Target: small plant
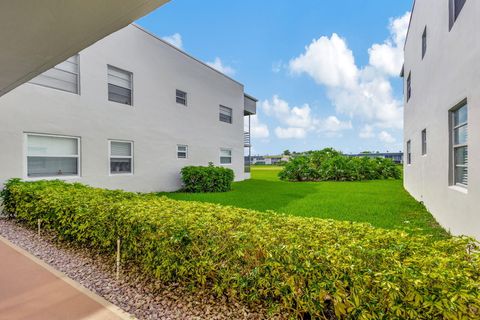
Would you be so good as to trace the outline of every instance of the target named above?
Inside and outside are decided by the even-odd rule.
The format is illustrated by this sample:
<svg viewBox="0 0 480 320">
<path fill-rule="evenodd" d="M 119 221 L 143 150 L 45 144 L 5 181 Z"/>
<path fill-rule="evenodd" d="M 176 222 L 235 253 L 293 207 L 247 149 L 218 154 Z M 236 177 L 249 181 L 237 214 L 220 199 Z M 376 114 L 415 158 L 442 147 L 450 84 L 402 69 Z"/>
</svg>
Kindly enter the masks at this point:
<svg viewBox="0 0 480 320">
<path fill-rule="evenodd" d="M 305 155 L 293 158 L 285 165 L 283 170 L 279 174 L 280 179 L 288 181 L 357 181 L 368 180 L 391 179 L 399 179 L 401 176 L 401 170 L 391 159 L 361 157 L 363 158 L 346 156 L 331 148 L 327 148 L 319 151 L 312 151 Z"/>
<path fill-rule="evenodd" d="M 231 190 L 231 185 L 234 180 L 234 173 L 232 169 L 221 167 L 217 167 L 210 163 L 207 167 L 203 166 L 189 166 L 182 168 L 181 173 L 183 185 L 184 185 L 182 190 L 186 192 L 196 193 L 215 192 L 226 192 Z"/>
</svg>

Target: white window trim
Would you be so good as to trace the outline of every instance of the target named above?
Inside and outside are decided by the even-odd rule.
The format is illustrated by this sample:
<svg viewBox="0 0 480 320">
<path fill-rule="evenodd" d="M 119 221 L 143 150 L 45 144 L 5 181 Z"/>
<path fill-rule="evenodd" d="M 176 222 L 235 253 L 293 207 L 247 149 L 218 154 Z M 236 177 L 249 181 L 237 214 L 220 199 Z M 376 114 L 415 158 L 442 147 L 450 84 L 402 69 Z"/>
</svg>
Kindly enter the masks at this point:
<svg viewBox="0 0 480 320">
<path fill-rule="evenodd" d="M 130 107 L 134 107 L 134 79 L 133 72 L 126 70 L 127 69 L 120 68 L 110 64 L 107 64 L 107 101 L 113 103 L 122 105 Z M 110 84 L 109 79 L 109 73 L 108 71 L 109 67 L 128 73 L 130 75 L 131 91 L 131 104 L 125 104 L 110 100 L 109 97 L 109 87 L 108 85 Z"/>
<path fill-rule="evenodd" d="M 455 130 L 466 126 L 468 131 L 469 120 L 468 115 L 469 110 L 468 105 L 468 101 L 464 100 L 456 107 L 450 111 L 451 131 L 450 133 L 451 137 L 451 151 L 450 149 L 452 159 L 451 168 L 452 171 L 451 176 L 452 182 L 451 180 L 451 185 L 459 188 L 468 189 L 468 183 L 467 185 L 460 183 L 456 183 L 456 167 L 462 167 L 467 168 L 467 179 L 469 173 L 468 169 L 469 169 L 468 163 L 465 165 L 457 165 L 455 161 L 455 150 L 459 148 L 466 147 L 468 151 L 469 144 L 467 139 L 467 143 L 459 144 L 455 144 Z M 455 113 L 463 107 L 467 107 L 467 121 L 459 124 L 455 126 Z M 468 140 L 468 134 L 467 137 Z"/>
<path fill-rule="evenodd" d="M 49 134 L 29 132 L 24 132 L 23 155 L 23 176 L 25 181 L 55 180 L 70 180 L 77 179 L 81 178 L 81 137 L 75 136 L 60 135 L 54 134 Z M 77 167 L 78 175 L 63 175 L 47 177 L 28 177 L 28 136 L 38 136 L 55 137 L 62 138 L 77 139 L 77 156 L 67 156 L 63 155 L 53 156 L 41 156 L 44 157 L 68 157 L 77 158 Z"/>
<path fill-rule="evenodd" d="M 221 166 L 231 166 L 233 163 L 233 149 L 229 148 L 220 148 L 219 155 L 219 161 Z M 230 163 L 221 163 L 222 151 L 230 151 L 230 159 L 231 159 Z"/>
<path fill-rule="evenodd" d="M 113 176 L 130 176 L 134 175 L 134 142 L 130 140 L 125 140 L 109 139 L 108 142 L 108 175 L 112 177 Z M 131 156 L 114 156 L 114 158 L 131 159 L 131 172 L 127 173 L 118 173 L 112 174 L 111 171 L 111 157 L 112 159 L 111 150 L 111 142 L 130 143 L 131 147 Z"/>
<path fill-rule="evenodd" d="M 184 144 L 178 144 L 176 147 L 176 153 L 177 159 L 181 160 L 185 160 L 189 158 L 189 156 L 188 145 Z M 178 153 L 181 152 L 185 152 L 186 156 L 185 158 L 182 158 L 178 156 Z M 180 147 L 184 147 L 187 149 L 184 151 L 179 151 L 179 146 Z"/>
</svg>

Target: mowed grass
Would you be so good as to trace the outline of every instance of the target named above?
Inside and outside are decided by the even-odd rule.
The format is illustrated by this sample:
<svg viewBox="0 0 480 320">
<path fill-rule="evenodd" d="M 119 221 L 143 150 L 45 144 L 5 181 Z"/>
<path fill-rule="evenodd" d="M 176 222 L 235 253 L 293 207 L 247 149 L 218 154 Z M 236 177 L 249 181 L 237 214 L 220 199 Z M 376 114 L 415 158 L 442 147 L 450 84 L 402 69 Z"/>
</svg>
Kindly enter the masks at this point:
<svg viewBox="0 0 480 320">
<path fill-rule="evenodd" d="M 252 179 L 234 183 L 232 191 L 225 193 L 204 193 L 200 194 L 176 193 L 160 193 L 170 198 L 180 200 L 208 202 L 264 211 L 272 210 L 293 215 L 370 223 L 374 226 L 388 229 L 395 228 L 402 229 L 413 234 L 426 234 L 431 235 L 436 239 L 441 239 L 449 236 L 445 230 L 441 228 L 424 206 L 412 198 L 404 189 L 401 180 L 387 180 L 356 182 L 283 182 L 278 179 L 278 173 L 282 167 L 272 166 L 254 166 L 251 173 Z"/>
</svg>

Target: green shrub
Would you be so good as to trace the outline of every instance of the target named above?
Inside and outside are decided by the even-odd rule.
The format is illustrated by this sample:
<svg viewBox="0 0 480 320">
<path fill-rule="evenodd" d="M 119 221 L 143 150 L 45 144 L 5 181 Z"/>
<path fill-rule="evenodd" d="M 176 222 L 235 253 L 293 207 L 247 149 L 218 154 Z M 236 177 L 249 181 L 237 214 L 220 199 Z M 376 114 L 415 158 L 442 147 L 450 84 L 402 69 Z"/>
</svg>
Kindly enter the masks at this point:
<svg viewBox="0 0 480 320">
<path fill-rule="evenodd" d="M 480 319 L 480 253 L 466 251 L 467 246 L 474 250 L 479 250 L 478 243 L 471 239 L 454 237 L 447 240 L 436 241 L 424 236 L 409 236 L 405 232 L 375 228 L 366 224 L 296 217 L 203 203 L 176 201 L 161 197 L 98 189 L 55 181 L 49 182 L 27 182 L 11 181 L 6 187 L 8 191 L 4 194 L 5 210 L 32 227 L 42 218 L 44 226 L 56 232 L 59 237 L 113 256 L 117 237 L 122 238 L 122 261 L 138 266 L 147 274 L 166 283 L 179 283 L 187 287 L 206 289 L 217 295 L 250 303 L 264 303 L 291 318 L 302 317 L 330 320 L 333 313 L 340 319 Z"/>
<path fill-rule="evenodd" d="M 234 173 L 232 169 L 221 167 L 216 167 L 211 164 L 207 167 L 201 166 L 189 166 L 182 168 L 181 173 L 183 184 L 183 191 L 195 193 L 204 192 L 225 192 L 231 190 L 231 185 L 234 179 Z"/>
<path fill-rule="evenodd" d="M 363 180 L 394 179 L 399 179 L 401 176 L 401 170 L 394 162 L 389 159 L 364 157 L 362 158 L 346 156 L 331 148 L 327 148 L 320 151 L 316 151 L 310 152 L 306 155 L 293 158 L 285 165 L 283 170 L 279 174 L 280 179 L 288 181 L 359 181 Z"/>
</svg>

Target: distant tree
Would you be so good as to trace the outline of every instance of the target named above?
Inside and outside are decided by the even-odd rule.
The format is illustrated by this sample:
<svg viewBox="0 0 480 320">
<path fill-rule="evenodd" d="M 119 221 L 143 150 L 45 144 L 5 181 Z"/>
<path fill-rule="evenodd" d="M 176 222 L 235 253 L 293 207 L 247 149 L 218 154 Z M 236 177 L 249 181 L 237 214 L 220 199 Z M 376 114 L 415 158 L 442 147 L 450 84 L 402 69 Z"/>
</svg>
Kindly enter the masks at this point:
<svg viewBox="0 0 480 320">
<path fill-rule="evenodd" d="M 288 149 L 284 151 L 283 154 L 283 155 L 287 156 L 291 155 L 291 153 Z"/>
</svg>

